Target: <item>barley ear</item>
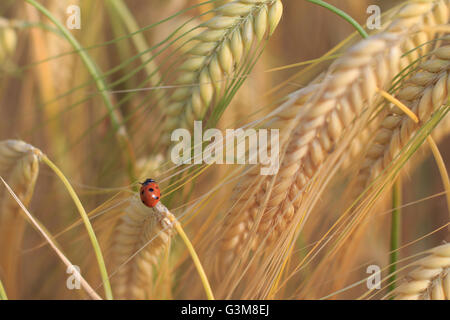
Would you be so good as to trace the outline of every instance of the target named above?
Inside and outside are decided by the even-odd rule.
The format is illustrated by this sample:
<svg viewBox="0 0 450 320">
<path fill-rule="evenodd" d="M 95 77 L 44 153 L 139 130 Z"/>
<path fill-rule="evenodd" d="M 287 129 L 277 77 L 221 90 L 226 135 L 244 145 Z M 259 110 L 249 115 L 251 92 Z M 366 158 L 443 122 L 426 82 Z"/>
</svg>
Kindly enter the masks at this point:
<svg viewBox="0 0 450 320">
<path fill-rule="evenodd" d="M 408 274 L 405 281 L 394 290 L 395 299 L 400 300 L 450 300 L 450 244 L 445 244 L 429 250 L 429 255 L 414 263 L 415 269 Z"/>
<path fill-rule="evenodd" d="M 9 27 L 0 27 L 0 65 L 4 62 L 9 58 L 12 57 L 17 45 L 17 36 L 16 32 L 13 28 Z"/>
<path fill-rule="evenodd" d="M 150 299 L 155 297 L 153 280 L 154 276 L 154 269 L 158 261 L 158 257 L 168 244 L 173 234 L 173 230 L 172 223 L 164 216 L 142 204 L 138 196 L 130 196 L 123 206 L 123 215 L 118 224 L 114 233 L 113 254 L 113 264 L 110 272 L 112 279 L 112 285 L 116 298 L 121 299 Z"/>
<path fill-rule="evenodd" d="M 179 73 L 175 82 L 179 85 L 187 85 L 173 91 L 167 106 L 165 122 L 161 140 L 165 147 L 169 146 L 170 131 L 180 127 L 192 129 L 194 120 L 202 120 L 209 109 L 213 107 L 222 97 L 222 92 L 227 85 L 232 82 L 231 78 L 238 69 L 252 47 L 260 43 L 266 34 L 271 35 L 280 21 L 282 13 L 282 4 L 280 0 L 251 1 L 247 0 L 236 0 L 228 3 L 215 9 L 216 16 L 200 25 L 202 32 L 191 39 L 197 43 L 189 51 L 185 60 L 178 68 Z"/>
</svg>

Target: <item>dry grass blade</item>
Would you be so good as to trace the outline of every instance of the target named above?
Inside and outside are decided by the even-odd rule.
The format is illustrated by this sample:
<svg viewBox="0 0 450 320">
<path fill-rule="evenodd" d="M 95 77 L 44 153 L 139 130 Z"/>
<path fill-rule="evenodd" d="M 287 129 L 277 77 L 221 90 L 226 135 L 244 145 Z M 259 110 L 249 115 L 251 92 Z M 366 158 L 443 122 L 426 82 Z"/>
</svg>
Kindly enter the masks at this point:
<svg viewBox="0 0 450 320">
<path fill-rule="evenodd" d="M 8 293 L 11 298 L 18 298 L 18 265 L 20 265 L 20 253 L 23 235 L 25 230 L 26 222 L 17 203 L 6 193 L 1 196 L 0 209 L 0 268 L 3 272 L 4 284 Z M 39 170 L 39 160 L 36 152 L 36 148 L 24 142 L 16 140 L 0 141 L 0 175 L 5 177 L 8 181 L 9 185 L 14 189 L 19 199 L 27 206 L 30 202 Z"/>
<path fill-rule="evenodd" d="M 398 300 L 450 300 L 450 244 L 445 244 L 429 250 L 429 255 L 414 263 L 416 269 L 409 273 L 405 282 L 400 285 L 393 293 Z"/>
</svg>

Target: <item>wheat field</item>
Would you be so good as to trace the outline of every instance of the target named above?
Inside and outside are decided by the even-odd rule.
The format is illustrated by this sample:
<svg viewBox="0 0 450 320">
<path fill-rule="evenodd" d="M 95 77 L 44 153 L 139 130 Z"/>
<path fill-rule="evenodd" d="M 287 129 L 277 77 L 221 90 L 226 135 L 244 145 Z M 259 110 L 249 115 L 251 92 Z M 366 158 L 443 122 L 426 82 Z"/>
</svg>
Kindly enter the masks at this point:
<svg viewBox="0 0 450 320">
<path fill-rule="evenodd" d="M 22 0 L 3 0 L 0 9 L 0 299 L 126 299 L 149 300 L 218 299 L 369 299 L 450 300 L 450 182 L 447 167 L 450 155 L 450 0 L 163 0 Z M 161 197 L 152 208 L 143 204 L 141 184 L 150 177 L 161 187 Z M 182 161 L 175 136 L 189 134 Z M 246 132 L 241 141 L 228 134 L 231 130 Z"/>
</svg>

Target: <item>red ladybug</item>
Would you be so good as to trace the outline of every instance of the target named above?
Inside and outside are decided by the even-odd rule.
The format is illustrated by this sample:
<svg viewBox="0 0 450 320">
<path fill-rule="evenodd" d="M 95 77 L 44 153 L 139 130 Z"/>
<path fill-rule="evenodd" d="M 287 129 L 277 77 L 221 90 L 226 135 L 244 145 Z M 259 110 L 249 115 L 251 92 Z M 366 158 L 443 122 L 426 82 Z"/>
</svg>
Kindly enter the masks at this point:
<svg viewBox="0 0 450 320">
<path fill-rule="evenodd" d="M 146 206 L 150 207 L 154 207 L 159 202 L 161 194 L 160 193 L 160 189 L 158 185 L 155 180 L 151 179 L 146 179 L 145 182 L 141 183 L 140 193 L 140 197 L 142 201 Z"/>
</svg>

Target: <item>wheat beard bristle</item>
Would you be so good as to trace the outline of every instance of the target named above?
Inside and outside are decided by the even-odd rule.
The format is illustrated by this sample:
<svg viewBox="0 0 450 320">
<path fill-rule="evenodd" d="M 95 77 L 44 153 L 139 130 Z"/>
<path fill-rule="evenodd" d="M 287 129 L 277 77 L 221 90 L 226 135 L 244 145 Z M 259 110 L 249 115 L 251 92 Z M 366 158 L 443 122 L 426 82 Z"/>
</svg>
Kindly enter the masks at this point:
<svg viewBox="0 0 450 320">
<path fill-rule="evenodd" d="M 18 279 L 17 275 L 20 267 L 20 252 L 26 221 L 22 214 L 22 211 L 17 202 L 6 192 L 2 194 L 0 205 L 0 269 L 2 272 L 2 278 L 7 289 L 10 298 L 18 298 Z M 32 197 L 35 184 L 39 171 L 39 151 L 32 146 L 24 142 L 16 140 L 0 141 L 0 175 L 5 179 L 24 205 L 28 205 Z"/>
<path fill-rule="evenodd" d="M 155 211 L 143 205 L 137 196 L 131 196 L 127 204 L 124 209 L 124 213 L 116 229 L 113 247 L 114 261 L 114 268 L 110 271 L 114 273 L 112 276 L 112 285 L 117 299 L 151 299 L 153 296 L 153 271 L 159 255 L 168 244 L 172 235 L 172 227 L 165 217 L 163 217 Z M 135 253 L 136 256 L 129 260 Z"/>
<path fill-rule="evenodd" d="M 313 96 L 307 112 L 299 120 L 298 129 L 293 132 L 290 144 L 284 157 L 273 188 L 268 188 L 270 177 L 260 184 L 260 189 L 252 191 L 250 195 L 242 195 L 243 190 L 238 187 L 240 201 L 225 219 L 223 237 L 218 263 L 219 274 L 223 274 L 231 263 L 238 257 L 242 258 L 243 248 L 248 245 L 260 244 L 263 239 L 270 243 L 284 234 L 300 204 L 305 187 L 325 160 L 329 152 L 355 118 L 359 116 L 362 108 L 373 106 L 377 88 L 385 88 L 402 67 L 409 64 L 414 57 L 408 57 L 405 62 L 400 59 L 401 53 L 407 51 L 410 46 L 432 38 L 433 32 L 419 32 L 410 40 L 410 32 L 419 30 L 423 27 L 446 23 L 448 19 L 449 1 L 428 1 L 420 3 L 409 3 L 400 9 L 395 21 L 390 24 L 387 31 L 358 44 L 331 67 L 332 73 L 327 76 L 323 83 L 321 92 Z M 261 205 L 266 197 L 266 189 L 270 189 L 271 194 L 265 210 L 261 217 Z M 255 236 L 250 240 L 251 232 L 257 217 L 261 219 Z"/>
</svg>

